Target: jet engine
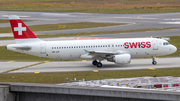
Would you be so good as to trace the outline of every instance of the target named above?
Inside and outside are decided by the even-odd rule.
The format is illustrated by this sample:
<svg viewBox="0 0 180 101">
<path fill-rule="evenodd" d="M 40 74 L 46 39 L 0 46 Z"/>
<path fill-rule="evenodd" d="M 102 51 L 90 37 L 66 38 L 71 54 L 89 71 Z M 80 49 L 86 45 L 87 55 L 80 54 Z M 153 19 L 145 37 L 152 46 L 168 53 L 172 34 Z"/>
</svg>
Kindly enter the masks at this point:
<svg viewBox="0 0 180 101">
<path fill-rule="evenodd" d="M 121 54 L 117 55 L 113 55 L 112 57 L 108 57 L 107 60 L 107 61 L 114 62 L 117 64 L 129 64 L 131 61 L 131 55 L 129 54 Z"/>
</svg>

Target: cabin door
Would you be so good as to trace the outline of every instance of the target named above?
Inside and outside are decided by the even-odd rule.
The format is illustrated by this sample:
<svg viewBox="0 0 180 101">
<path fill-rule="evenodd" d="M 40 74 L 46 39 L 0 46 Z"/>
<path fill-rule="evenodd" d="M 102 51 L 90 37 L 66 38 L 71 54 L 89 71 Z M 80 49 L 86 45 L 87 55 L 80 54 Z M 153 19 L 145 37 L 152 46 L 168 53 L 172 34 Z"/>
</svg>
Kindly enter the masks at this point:
<svg viewBox="0 0 180 101">
<path fill-rule="evenodd" d="M 153 40 L 153 50 L 158 50 L 158 41 L 157 40 Z"/>
<path fill-rule="evenodd" d="M 46 54 L 46 45 L 47 44 L 43 43 L 41 45 L 41 54 Z"/>
</svg>

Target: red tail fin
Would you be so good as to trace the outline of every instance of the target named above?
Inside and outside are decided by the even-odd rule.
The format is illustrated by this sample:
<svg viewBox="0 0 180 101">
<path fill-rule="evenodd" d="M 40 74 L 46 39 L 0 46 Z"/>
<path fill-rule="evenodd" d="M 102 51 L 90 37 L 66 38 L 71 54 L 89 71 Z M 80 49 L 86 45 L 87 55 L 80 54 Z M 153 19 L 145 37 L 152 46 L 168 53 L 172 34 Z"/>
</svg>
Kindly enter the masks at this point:
<svg viewBox="0 0 180 101">
<path fill-rule="evenodd" d="M 15 39 L 26 39 L 33 38 L 37 38 L 35 34 L 29 29 L 19 17 L 15 15 L 11 15 L 10 17 L 9 15 L 9 19 L 11 26 L 14 36 Z"/>
</svg>

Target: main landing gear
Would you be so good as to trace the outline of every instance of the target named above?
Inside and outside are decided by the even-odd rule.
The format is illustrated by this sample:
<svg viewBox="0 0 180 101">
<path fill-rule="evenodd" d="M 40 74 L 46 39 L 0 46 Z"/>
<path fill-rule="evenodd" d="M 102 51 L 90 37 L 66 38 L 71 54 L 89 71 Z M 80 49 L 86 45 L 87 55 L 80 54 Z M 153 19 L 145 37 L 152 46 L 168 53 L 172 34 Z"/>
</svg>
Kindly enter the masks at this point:
<svg viewBox="0 0 180 101">
<path fill-rule="evenodd" d="M 102 64 L 100 60 L 99 62 L 95 60 L 92 62 L 93 65 L 98 67 L 99 68 L 103 67 L 102 66 Z"/>
<path fill-rule="evenodd" d="M 152 56 L 152 64 L 155 65 L 157 64 L 157 61 L 156 63 L 155 58 L 156 57 Z"/>
</svg>

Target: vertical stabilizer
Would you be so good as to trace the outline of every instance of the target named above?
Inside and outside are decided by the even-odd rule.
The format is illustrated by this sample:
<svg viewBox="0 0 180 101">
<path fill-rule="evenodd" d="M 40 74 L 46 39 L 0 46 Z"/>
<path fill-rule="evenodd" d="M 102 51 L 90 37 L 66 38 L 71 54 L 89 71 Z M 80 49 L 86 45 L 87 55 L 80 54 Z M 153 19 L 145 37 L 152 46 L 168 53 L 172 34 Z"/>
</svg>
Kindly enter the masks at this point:
<svg viewBox="0 0 180 101">
<path fill-rule="evenodd" d="M 36 37 L 36 36 L 26 25 L 17 15 L 11 15 L 10 14 L 9 19 L 11 26 L 12 30 L 16 43 L 23 43 L 32 42 L 41 41 L 40 39 Z"/>
</svg>

